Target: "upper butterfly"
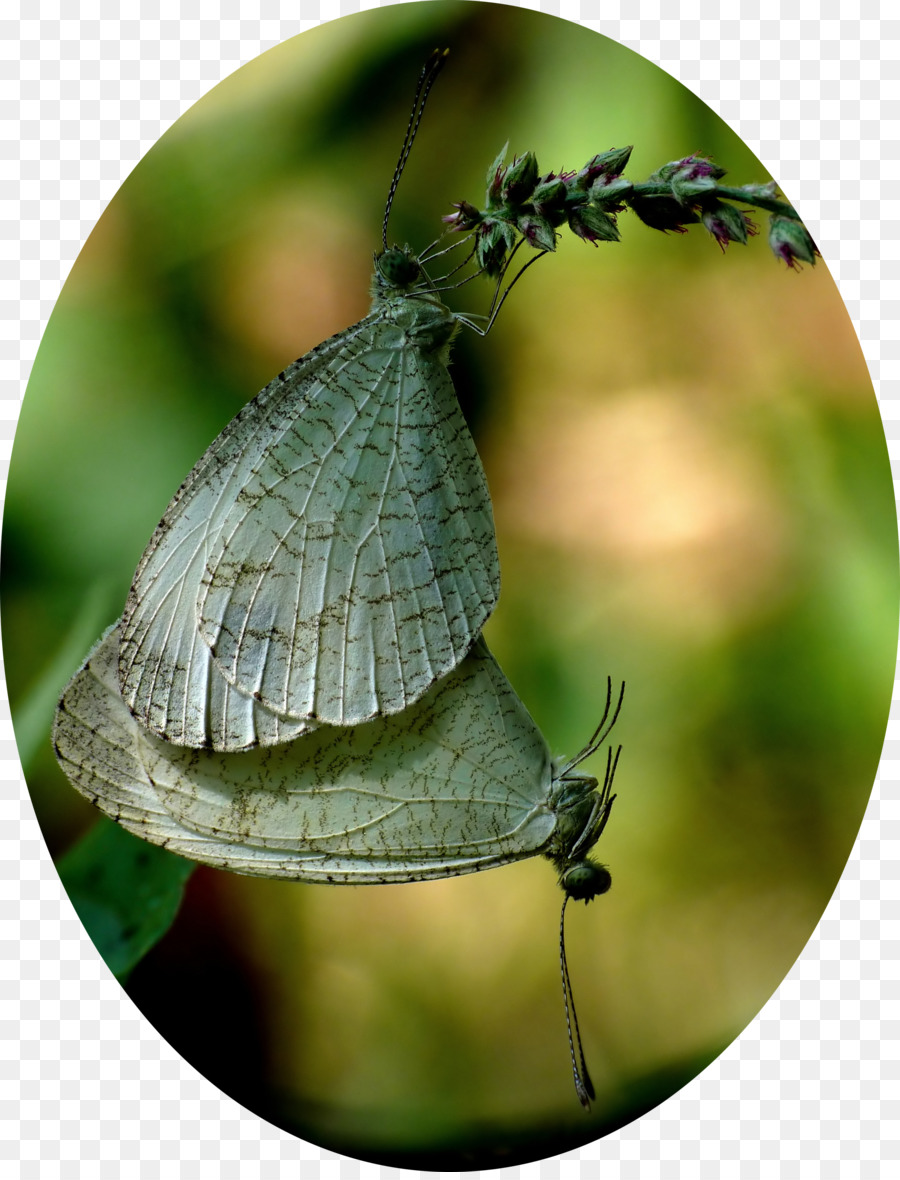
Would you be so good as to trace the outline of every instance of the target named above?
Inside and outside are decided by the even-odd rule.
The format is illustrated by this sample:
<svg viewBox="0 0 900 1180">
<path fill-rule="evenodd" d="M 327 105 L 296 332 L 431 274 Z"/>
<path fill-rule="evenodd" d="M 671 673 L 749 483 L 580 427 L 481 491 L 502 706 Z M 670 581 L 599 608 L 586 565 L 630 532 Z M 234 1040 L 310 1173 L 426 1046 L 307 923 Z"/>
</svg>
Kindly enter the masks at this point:
<svg viewBox="0 0 900 1180">
<path fill-rule="evenodd" d="M 347 726 L 405 709 L 464 658 L 497 602 L 500 578 L 491 504 L 482 467 L 446 369 L 450 344 L 459 323 L 409 248 L 387 247 L 376 257 L 370 314 L 287 367 L 249 403 L 213 442 L 168 506 L 138 566 L 122 618 L 119 670 L 122 697 L 140 723 L 175 744 L 229 751 L 287 741 L 319 723 Z M 386 209 L 385 222 L 432 81 L 444 59 L 439 56 L 424 70 Z"/>
</svg>

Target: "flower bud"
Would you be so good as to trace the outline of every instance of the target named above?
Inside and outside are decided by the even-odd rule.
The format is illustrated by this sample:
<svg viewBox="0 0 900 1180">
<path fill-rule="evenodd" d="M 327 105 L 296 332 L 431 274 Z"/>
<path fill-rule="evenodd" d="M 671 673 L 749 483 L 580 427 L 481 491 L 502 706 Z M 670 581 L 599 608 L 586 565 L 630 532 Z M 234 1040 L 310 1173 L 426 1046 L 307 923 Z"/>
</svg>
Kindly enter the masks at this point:
<svg viewBox="0 0 900 1180">
<path fill-rule="evenodd" d="M 715 191 L 717 186 L 715 180 L 710 176 L 702 176 L 695 178 L 688 178 L 679 173 L 671 179 L 670 184 L 673 193 L 678 200 L 684 204 L 694 203 L 698 197 Z"/>
<path fill-rule="evenodd" d="M 488 171 L 486 180 L 487 186 L 486 202 L 489 208 L 500 203 L 500 196 L 506 172 L 504 165 L 505 158 L 508 147 L 507 141 Z"/>
<path fill-rule="evenodd" d="M 462 200 L 451 205 L 458 212 L 445 216 L 441 219 L 453 230 L 465 231 L 473 228 L 482 221 L 482 214 L 469 202 Z"/>
<path fill-rule="evenodd" d="M 769 244 L 776 257 L 782 260 L 792 269 L 799 269 L 798 262 L 804 262 L 815 266 L 815 257 L 819 252 L 814 242 L 802 222 L 777 214 L 771 216 L 769 227 Z"/>
<path fill-rule="evenodd" d="M 628 202 L 629 206 L 642 222 L 648 226 L 664 232 L 672 231 L 680 233 L 686 232 L 684 225 L 696 223 L 699 219 L 693 212 L 674 197 L 662 195 L 633 195 Z"/>
<path fill-rule="evenodd" d="M 515 230 L 506 223 L 489 218 L 483 221 L 477 230 L 476 245 L 476 258 L 481 269 L 490 276 L 495 276 L 500 273 L 507 251 L 515 242 Z"/>
<path fill-rule="evenodd" d="M 539 181 L 531 196 L 529 204 L 539 215 L 549 221 L 552 226 L 559 226 L 565 219 L 565 208 L 567 193 L 567 188 L 565 182 L 551 173 Z"/>
<path fill-rule="evenodd" d="M 708 232 L 716 239 L 723 252 L 731 241 L 747 244 L 748 235 L 757 233 L 756 227 L 748 215 L 729 204 L 718 200 L 702 208 L 701 219 Z"/>
<path fill-rule="evenodd" d="M 620 174 L 627 165 L 633 148 L 629 146 L 621 149 L 613 149 L 595 156 L 574 176 L 574 187 L 579 190 L 585 191 L 591 188 L 596 180 L 604 178 L 608 181 Z"/>
<path fill-rule="evenodd" d="M 726 176 L 726 170 L 707 158 L 695 155 L 691 155 L 680 160 L 670 162 L 659 169 L 651 179 L 670 181 L 677 177 L 684 182 L 696 181 L 706 179 L 718 180 Z"/>
<path fill-rule="evenodd" d="M 533 152 L 527 152 L 521 157 L 517 157 L 506 171 L 502 187 L 502 196 L 510 205 L 520 205 L 532 195 L 538 180 L 538 166 L 536 158 Z"/>
<path fill-rule="evenodd" d="M 765 184 L 747 184 L 739 187 L 739 191 L 746 193 L 748 202 L 752 203 L 760 199 L 774 199 L 778 197 L 776 181 L 770 181 Z"/>
<path fill-rule="evenodd" d="M 602 176 L 595 181 L 590 190 L 590 200 L 593 205 L 604 209 L 610 212 L 616 212 L 621 209 L 624 198 L 630 194 L 633 188 L 633 183 L 623 176 L 610 177 Z"/>
<path fill-rule="evenodd" d="M 569 228 L 579 237 L 594 244 L 600 241 L 618 241 L 620 237 L 614 218 L 607 213 L 589 204 L 585 204 L 571 209 L 568 215 Z"/>
<path fill-rule="evenodd" d="M 550 222 L 536 213 L 526 213 L 518 219 L 517 224 L 521 233 L 534 248 L 547 251 L 554 251 L 556 247 L 556 237 Z"/>
</svg>

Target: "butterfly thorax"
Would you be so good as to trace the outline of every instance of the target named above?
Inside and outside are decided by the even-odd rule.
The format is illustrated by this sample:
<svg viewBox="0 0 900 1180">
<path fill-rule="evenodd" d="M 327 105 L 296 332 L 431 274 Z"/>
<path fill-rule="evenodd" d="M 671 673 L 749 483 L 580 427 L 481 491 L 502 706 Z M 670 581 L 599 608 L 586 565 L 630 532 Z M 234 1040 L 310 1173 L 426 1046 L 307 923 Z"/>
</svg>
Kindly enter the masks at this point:
<svg viewBox="0 0 900 1180">
<path fill-rule="evenodd" d="M 607 891 L 611 884 L 611 877 L 606 867 L 591 860 L 586 855 L 597 841 L 607 819 L 612 799 L 604 799 L 598 792 L 598 781 L 591 776 L 565 773 L 554 779 L 548 803 L 556 816 L 556 825 L 544 853 L 557 869 L 561 886 L 567 895 L 576 900 L 588 900 Z"/>
<path fill-rule="evenodd" d="M 458 318 L 442 301 L 409 248 L 393 247 L 376 257 L 372 286 L 371 313 L 397 328 L 396 346 L 411 344 L 426 351 L 439 351 L 440 359 L 446 364 L 449 344 L 458 329 Z"/>
</svg>

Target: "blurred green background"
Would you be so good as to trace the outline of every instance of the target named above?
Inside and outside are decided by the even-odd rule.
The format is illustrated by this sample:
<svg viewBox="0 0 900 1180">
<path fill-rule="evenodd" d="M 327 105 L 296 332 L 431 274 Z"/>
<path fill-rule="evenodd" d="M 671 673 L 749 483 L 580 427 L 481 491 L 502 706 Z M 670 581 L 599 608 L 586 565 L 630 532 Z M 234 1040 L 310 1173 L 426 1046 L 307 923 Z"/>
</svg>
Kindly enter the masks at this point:
<svg viewBox="0 0 900 1180">
<path fill-rule="evenodd" d="M 172 930 L 129 976 L 127 990 L 164 1036 L 207 1076 L 260 1115 L 311 1141 L 366 1158 L 437 1170 L 510 1164 L 574 1147 L 638 1116 L 681 1086 L 731 1041 L 776 988 L 812 932 L 850 853 L 877 767 L 889 707 L 897 642 L 897 528 L 885 441 L 869 378 L 848 317 L 824 265 L 790 274 L 759 239 L 722 255 L 702 229 L 667 237 L 622 216 L 622 243 L 594 249 L 568 235 L 518 286 L 487 340 L 461 333 L 451 369 L 487 469 L 495 510 L 504 592 L 486 637 L 556 754 L 579 750 L 601 712 L 607 673 L 628 683 L 616 808 L 597 851 L 614 874 L 611 894 L 569 913 L 569 960 L 598 1102 L 586 1116 L 572 1093 L 557 965 L 558 888 L 544 860 L 425 885 L 342 888 L 262 881 L 199 868 Z M 41 345 L 16 436 L 3 534 L 3 645 L 17 736 L 39 819 L 54 857 L 68 850 L 97 817 L 57 770 L 48 741 L 55 697 L 102 629 L 119 615 L 139 555 L 172 494 L 214 435 L 286 363 L 363 315 L 383 206 L 420 64 L 436 44 L 452 48 L 395 202 L 390 238 L 422 249 L 455 199 L 482 200 L 485 170 L 508 139 L 511 153 L 534 148 L 543 171 L 578 168 L 594 153 L 633 142 L 632 180 L 693 151 L 711 154 L 738 184 L 768 179 L 760 163 L 711 111 L 661 70 L 605 38 L 556 18 L 506 6 L 437 3 L 387 7 L 330 23 L 279 46 L 234 74 L 188 112 L 135 169 L 92 233 L 66 285 Z M 491 290 L 473 282 L 450 301 L 458 310 L 485 311 Z"/>
</svg>

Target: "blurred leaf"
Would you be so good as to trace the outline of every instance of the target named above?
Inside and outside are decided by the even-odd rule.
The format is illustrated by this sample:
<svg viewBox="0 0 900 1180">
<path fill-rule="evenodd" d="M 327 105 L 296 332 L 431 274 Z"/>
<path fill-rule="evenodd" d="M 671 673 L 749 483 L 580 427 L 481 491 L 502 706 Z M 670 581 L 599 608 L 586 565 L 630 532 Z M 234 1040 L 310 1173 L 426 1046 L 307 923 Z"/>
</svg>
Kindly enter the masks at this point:
<svg viewBox="0 0 900 1180">
<path fill-rule="evenodd" d="M 105 581 L 91 587 L 66 636 L 49 663 L 37 678 L 16 710 L 14 719 L 17 747 L 24 772 L 28 774 L 34 759 L 42 745 L 47 743 L 55 708 L 64 687 L 81 663 L 91 646 L 98 638 L 110 613 L 110 583 Z"/>
<path fill-rule="evenodd" d="M 63 884 L 85 928 L 110 970 L 121 980 L 168 930 L 175 918 L 183 896 L 185 883 L 195 867 L 193 863 L 139 839 L 111 821 L 102 818 L 59 862 L 57 867 Z"/>
</svg>

